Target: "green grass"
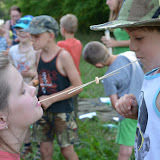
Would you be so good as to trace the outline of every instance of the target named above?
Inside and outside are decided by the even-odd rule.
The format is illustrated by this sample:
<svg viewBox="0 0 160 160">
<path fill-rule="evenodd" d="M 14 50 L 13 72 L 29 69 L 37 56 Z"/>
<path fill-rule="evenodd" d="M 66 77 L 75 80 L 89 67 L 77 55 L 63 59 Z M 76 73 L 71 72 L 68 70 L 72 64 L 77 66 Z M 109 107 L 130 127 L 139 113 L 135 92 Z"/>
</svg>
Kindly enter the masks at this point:
<svg viewBox="0 0 160 160">
<path fill-rule="evenodd" d="M 103 127 L 103 123 L 96 117 L 95 117 L 91 119 L 85 119 L 84 121 L 78 120 L 79 136 L 79 144 L 74 146 L 74 148 L 80 160 L 111 160 L 116 159 L 116 158 L 118 154 L 118 146 L 115 142 L 115 138 L 117 130 L 116 129 L 110 130 L 107 128 Z M 56 142 L 56 150 L 54 156 L 53 154 L 53 159 L 56 160 L 63 160 L 65 159 L 61 156 L 59 148 Z"/>
</svg>

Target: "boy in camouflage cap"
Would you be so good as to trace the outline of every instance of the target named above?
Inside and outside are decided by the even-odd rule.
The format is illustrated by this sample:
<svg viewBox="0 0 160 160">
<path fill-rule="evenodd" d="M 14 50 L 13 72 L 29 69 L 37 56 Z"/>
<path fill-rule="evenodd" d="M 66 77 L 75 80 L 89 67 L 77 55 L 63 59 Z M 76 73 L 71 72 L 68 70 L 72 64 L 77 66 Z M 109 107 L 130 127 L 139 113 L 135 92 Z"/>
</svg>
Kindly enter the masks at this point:
<svg viewBox="0 0 160 160">
<path fill-rule="evenodd" d="M 44 15 L 40 16 L 34 17 L 30 24 L 29 28 L 25 29 L 25 31 L 30 33 L 32 37 L 33 46 L 35 50 L 41 50 L 39 54 L 38 67 L 37 72 L 38 70 L 39 87 L 38 94 L 39 100 L 47 99 L 46 98 L 60 93 L 69 89 L 73 88 L 82 84 L 79 74 L 75 66 L 71 56 L 68 52 L 61 48 L 56 44 L 55 39 L 58 35 L 59 29 L 57 22 L 53 18 L 49 16 Z M 43 160 L 47 159 L 52 159 L 53 151 L 53 140 L 55 135 L 57 136 L 58 142 L 61 149 L 61 152 L 65 159 L 74 160 L 78 160 L 78 156 L 74 150 L 73 145 L 77 138 L 77 125 L 74 118 L 74 113 L 72 100 L 72 96 L 80 92 L 81 90 L 72 94 L 63 94 L 54 98 L 41 102 L 42 106 L 44 110 L 44 115 L 34 126 L 33 133 L 34 131 L 34 137 L 36 141 L 41 142 L 41 152 Z"/>
<path fill-rule="evenodd" d="M 116 103 L 116 109 L 119 113 L 127 118 L 138 119 L 135 144 L 135 156 L 137 160 L 159 160 L 160 136 L 160 126 L 159 128 L 160 120 L 160 67 L 160 21 L 159 17 L 160 13 L 160 0 L 125 0 L 122 7 L 117 20 L 112 22 L 99 25 L 91 26 L 91 29 L 96 30 L 111 28 L 118 28 L 116 27 L 124 28 L 128 33 L 131 39 L 130 44 L 130 49 L 136 52 L 137 59 L 138 57 L 146 69 L 152 70 L 145 75 L 144 80 L 141 91 L 141 95 L 138 103 L 134 95 L 133 94 L 127 95 L 119 99 Z"/>
</svg>

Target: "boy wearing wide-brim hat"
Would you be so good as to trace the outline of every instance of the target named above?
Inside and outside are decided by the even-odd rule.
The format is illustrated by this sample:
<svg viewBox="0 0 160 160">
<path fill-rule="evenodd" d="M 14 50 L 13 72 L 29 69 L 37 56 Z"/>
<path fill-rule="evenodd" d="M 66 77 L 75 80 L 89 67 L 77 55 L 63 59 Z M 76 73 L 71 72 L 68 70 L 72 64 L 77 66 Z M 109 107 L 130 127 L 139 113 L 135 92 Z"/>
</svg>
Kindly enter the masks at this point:
<svg viewBox="0 0 160 160">
<path fill-rule="evenodd" d="M 125 0 L 121 9 L 117 20 L 107 23 L 99 25 L 91 26 L 91 29 L 95 30 L 99 30 L 111 28 L 124 28 L 128 33 L 131 39 L 130 44 L 130 49 L 136 52 L 137 59 L 138 57 L 146 69 L 152 70 L 145 75 L 144 80 L 141 91 L 141 95 L 138 103 L 134 95 L 133 94 L 127 95 L 119 99 L 116 103 L 116 110 L 122 115 L 128 118 L 138 119 L 137 130 L 136 134 L 135 147 L 135 155 L 137 160 L 159 160 L 160 136 L 160 129 L 159 125 L 160 121 L 160 82 L 159 84 L 160 78 L 160 42 L 160 21 L 159 17 L 160 13 L 160 0 L 140 0 Z"/>
</svg>

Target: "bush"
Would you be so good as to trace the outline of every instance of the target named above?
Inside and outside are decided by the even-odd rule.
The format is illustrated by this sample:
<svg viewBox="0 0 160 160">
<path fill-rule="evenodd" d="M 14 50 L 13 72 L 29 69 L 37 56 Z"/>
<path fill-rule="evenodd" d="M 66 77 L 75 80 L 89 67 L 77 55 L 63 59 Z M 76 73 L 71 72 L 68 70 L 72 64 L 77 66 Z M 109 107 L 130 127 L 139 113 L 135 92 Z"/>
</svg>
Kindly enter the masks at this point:
<svg viewBox="0 0 160 160">
<path fill-rule="evenodd" d="M 13 1 L 7 0 L 3 0 L 1 1 L 5 4 L 5 8 L 9 9 L 12 5 L 16 5 L 15 4 L 21 8 L 23 15 L 27 15 L 29 14 L 34 16 L 41 15 L 45 15 L 43 14 L 49 15 L 53 17 L 58 21 L 59 21 L 60 17 L 64 15 L 65 14 L 70 13 L 74 14 L 78 17 L 79 21 L 79 30 L 84 32 L 88 32 L 90 30 L 89 27 L 90 25 L 102 23 L 106 22 L 108 19 L 109 10 L 105 3 L 106 0 L 100 1 L 102 0 L 81 0 L 77 1 L 73 0 L 60 0 L 62 1 L 55 0 L 35 1 L 37 0 L 32 1 L 22 0 L 21 1 L 17 0 L 11 0 Z M 9 12 L 8 15 L 8 19 L 10 19 L 9 16 Z"/>
</svg>

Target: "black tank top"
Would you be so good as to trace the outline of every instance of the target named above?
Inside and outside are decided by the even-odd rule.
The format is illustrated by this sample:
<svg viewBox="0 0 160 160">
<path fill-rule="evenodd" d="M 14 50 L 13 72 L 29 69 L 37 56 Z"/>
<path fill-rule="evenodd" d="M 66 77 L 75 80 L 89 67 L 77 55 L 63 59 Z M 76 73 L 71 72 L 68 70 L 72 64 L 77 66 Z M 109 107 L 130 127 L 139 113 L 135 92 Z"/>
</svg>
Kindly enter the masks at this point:
<svg viewBox="0 0 160 160">
<path fill-rule="evenodd" d="M 44 62 L 40 56 L 38 67 L 39 86 L 38 93 L 38 97 L 42 96 L 43 95 L 49 95 L 63 90 L 70 86 L 70 83 L 68 77 L 62 75 L 57 69 L 56 64 L 59 53 L 60 55 L 61 50 L 62 49 L 60 49 L 55 57 L 49 61 L 48 62 Z M 54 103 L 46 110 L 55 113 L 69 113 L 73 111 L 73 105 L 72 98 L 70 98 L 68 99 Z"/>
</svg>

